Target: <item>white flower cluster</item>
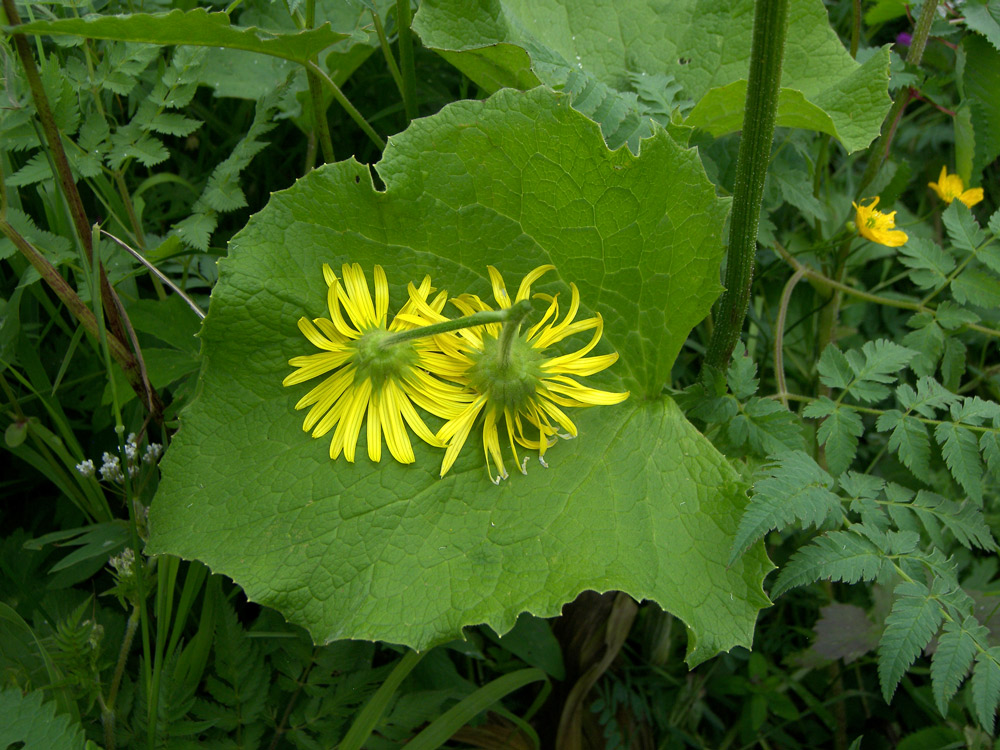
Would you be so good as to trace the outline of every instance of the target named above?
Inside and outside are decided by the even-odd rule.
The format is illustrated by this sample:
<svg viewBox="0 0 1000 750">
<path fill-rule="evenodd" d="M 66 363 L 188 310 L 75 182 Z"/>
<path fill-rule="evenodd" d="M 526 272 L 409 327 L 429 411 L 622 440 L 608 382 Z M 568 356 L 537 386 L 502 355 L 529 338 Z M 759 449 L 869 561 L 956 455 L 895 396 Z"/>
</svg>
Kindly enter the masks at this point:
<svg viewBox="0 0 1000 750">
<path fill-rule="evenodd" d="M 134 477 L 140 472 L 142 463 L 154 464 L 162 453 L 162 446 L 158 443 L 149 443 L 140 458 L 136 433 L 130 433 L 124 445 L 124 451 L 126 459 L 126 469 L 130 477 Z M 96 469 L 103 481 L 115 483 L 121 483 L 125 480 L 119 456 L 104 451 L 100 469 Z M 89 477 L 95 475 L 95 465 L 92 459 L 86 459 L 76 465 L 76 469 L 83 477 Z"/>
<path fill-rule="evenodd" d="M 135 559 L 134 551 L 130 547 L 126 547 L 120 554 L 110 558 L 109 563 L 116 571 L 121 579 L 132 575 Z"/>
</svg>

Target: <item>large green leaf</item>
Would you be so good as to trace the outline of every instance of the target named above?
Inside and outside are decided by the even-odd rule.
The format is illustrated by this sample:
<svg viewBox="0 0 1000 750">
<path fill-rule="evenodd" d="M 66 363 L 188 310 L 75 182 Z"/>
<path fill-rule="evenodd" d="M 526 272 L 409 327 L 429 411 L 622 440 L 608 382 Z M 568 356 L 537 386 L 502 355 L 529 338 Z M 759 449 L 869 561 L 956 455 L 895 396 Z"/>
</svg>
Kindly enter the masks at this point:
<svg viewBox="0 0 1000 750">
<path fill-rule="evenodd" d="M 292 33 L 273 32 L 252 27 L 244 28 L 232 26 L 226 13 L 211 13 L 200 7 L 189 11 L 176 10 L 157 14 L 138 13 L 118 16 L 93 16 L 45 21 L 34 21 L 17 27 L 17 32 L 26 33 L 62 35 L 78 35 L 88 38 L 150 43 L 164 45 L 187 45 L 221 47 L 256 52 L 302 63 L 333 44 L 347 38 L 346 34 L 333 32 L 328 23 L 315 29 Z"/>
<path fill-rule="evenodd" d="M 151 511 L 150 551 L 200 559 L 239 582 L 252 599 L 277 608 L 322 641 L 343 638 L 379 639 L 422 648 L 460 636 L 462 626 L 484 622 L 503 634 L 523 610 L 549 617 L 584 589 L 618 590 L 655 601 L 684 620 L 690 629 L 688 661 L 694 664 L 735 645 L 749 646 L 758 609 L 768 604 L 760 584 L 770 565 L 759 546 L 728 569 L 725 560 L 746 498 L 736 473 L 661 391 L 682 340 L 716 297 L 726 203 L 716 198 L 695 154 L 678 147 L 662 129 L 644 143 L 641 157 L 607 150 L 596 126 L 548 89 L 524 93 L 506 89 L 485 102 L 457 102 L 393 138 L 377 170 L 387 189 L 376 191 L 368 167 L 351 161 L 326 166 L 275 196 L 232 242 L 204 325 L 201 388 L 164 460 L 162 481 Z M 328 440 L 311 440 L 292 407 L 308 386 L 282 388 L 289 358 L 312 350 L 295 327 L 298 317 L 326 315 L 322 262 L 338 267 L 345 260 L 385 266 L 397 310 L 407 282 L 431 274 L 436 287 L 489 296 L 486 264 L 498 265 L 511 285 L 539 263 L 555 263 L 558 274 L 538 288 L 566 294 L 566 280 L 578 283 L 584 304 L 606 318 L 605 342 L 622 353 L 603 386 L 631 388 L 634 397 L 624 404 L 574 412 L 581 437 L 550 448 L 548 470 L 537 463 L 495 488 L 484 467 L 481 439 L 475 432 L 450 473 L 438 479 L 442 451 L 415 444 L 416 464 L 371 463 L 360 445 L 356 464 L 328 459 Z"/>
<path fill-rule="evenodd" d="M 674 0 L 666 4 L 637 0 L 424 0 L 413 24 L 426 45 L 435 49 L 489 92 L 503 85 L 524 88 L 539 82 L 574 93 L 574 106 L 601 123 L 610 146 L 627 142 L 634 152 L 639 138 L 649 134 L 648 114 L 663 116 L 650 102 L 649 81 L 663 87 L 675 82 L 683 88 L 678 97 L 695 105 L 684 122 L 718 136 L 741 129 L 753 23 L 753 0 Z M 777 124 L 830 133 L 851 152 L 865 147 L 877 136 L 888 107 L 889 53 L 886 47 L 860 65 L 851 58 L 831 28 L 822 0 L 790 0 L 789 20 Z"/>
</svg>

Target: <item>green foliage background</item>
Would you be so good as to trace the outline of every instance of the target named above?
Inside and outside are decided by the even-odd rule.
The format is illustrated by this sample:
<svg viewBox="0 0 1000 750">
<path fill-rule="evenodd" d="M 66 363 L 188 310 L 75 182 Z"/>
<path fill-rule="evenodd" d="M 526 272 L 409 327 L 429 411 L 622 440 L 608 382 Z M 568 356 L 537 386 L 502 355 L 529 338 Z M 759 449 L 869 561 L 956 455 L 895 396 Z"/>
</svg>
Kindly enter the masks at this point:
<svg viewBox="0 0 1000 750">
<path fill-rule="evenodd" d="M 42 747 L 479 747 L 502 741 L 527 747 L 990 746 L 1000 691 L 1000 624 L 995 615 L 1000 437 L 998 198 L 1000 7 L 995 0 L 863 4 L 791 0 L 773 149 L 752 156 L 767 164 L 754 285 L 743 340 L 725 371 L 703 367 L 702 354 L 726 317 L 716 308 L 744 116 L 754 2 L 594 3 L 506 0 L 244 2 L 225 8 L 161 2 L 129 8 L 6 2 L 0 120 L 0 408 L 4 421 L 0 564 L 0 716 L 4 740 Z M 536 265 L 555 264 L 537 289 L 566 297 L 575 282 L 586 314 L 604 317 L 602 351 L 621 355 L 593 384 L 632 393 L 624 404 L 574 413 L 581 434 L 495 488 L 483 468 L 478 429 L 446 479 L 438 479 L 441 452 L 419 445 L 416 464 L 329 461 L 327 439 L 311 440 L 293 408 L 304 387 L 282 388 L 289 358 L 311 352 L 295 321 L 326 314 L 321 263 L 386 267 L 395 312 L 409 283 L 430 274 L 436 288 L 490 296 L 486 265 L 498 266 L 511 288 Z M 852 203 L 876 196 L 910 238 L 898 250 L 855 236 Z M 944 167 L 986 191 L 983 203 L 946 205 L 925 187 Z"/>
</svg>

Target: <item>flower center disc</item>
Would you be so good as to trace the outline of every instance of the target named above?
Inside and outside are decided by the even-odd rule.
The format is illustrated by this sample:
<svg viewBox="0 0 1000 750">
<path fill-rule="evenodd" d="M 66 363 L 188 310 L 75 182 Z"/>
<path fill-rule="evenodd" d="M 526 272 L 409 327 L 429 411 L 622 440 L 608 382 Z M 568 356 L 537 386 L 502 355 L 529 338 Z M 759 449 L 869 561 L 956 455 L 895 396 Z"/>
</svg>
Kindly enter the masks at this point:
<svg viewBox="0 0 1000 750">
<path fill-rule="evenodd" d="M 511 341 L 505 362 L 499 340 L 486 337 L 482 353 L 478 355 L 469 371 L 470 385 L 476 390 L 486 395 L 491 403 L 514 412 L 522 409 L 535 394 L 542 374 L 539 365 L 541 354 L 522 338 L 514 336 Z"/>
<path fill-rule="evenodd" d="M 416 354 L 411 341 L 403 341 L 385 347 L 383 342 L 394 334 L 382 328 L 371 328 L 352 344 L 357 352 L 355 361 L 358 373 L 358 379 L 371 378 L 373 387 L 378 387 L 393 376 L 400 376 L 408 367 L 412 367 L 416 362 Z"/>
</svg>

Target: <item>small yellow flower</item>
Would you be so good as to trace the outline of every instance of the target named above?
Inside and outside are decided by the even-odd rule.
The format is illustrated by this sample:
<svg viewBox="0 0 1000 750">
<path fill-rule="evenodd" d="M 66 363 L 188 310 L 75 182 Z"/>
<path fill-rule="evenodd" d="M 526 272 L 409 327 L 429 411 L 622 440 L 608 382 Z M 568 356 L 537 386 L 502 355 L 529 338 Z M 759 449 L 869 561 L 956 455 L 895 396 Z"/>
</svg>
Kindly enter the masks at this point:
<svg viewBox="0 0 1000 750">
<path fill-rule="evenodd" d="M 362 268 L 357 264 L 342 266 L 343 285 L 326 263 L 322 268 L 328 288 L 327 300 L 330 318 L 300 319 L 297 325 L 306 338 L 323 352 L 291 358 L 289 364 L 298 369 L 283 380 L 284 387 L 294 385 L 331 373 L 296 403 L 295 409 L 310 408 L 302 427 L 317 439 L 336 427 L 330 446 L 330 458 L 335 459 L 343 452 L 346 459 L 353 463 L 361 426 L 367 411 L 367 444 L 370 460 L 380 462 L 383 433 L 391 455 L 400 463 L 413 463 L 414 456 L 406 425 L 424 441 L 439 448 L 445 445 L 426 425 L 412 404 L 446 420 L 458 416 L 468 399 L 457 386 L 443 382 L 427 372 L 433 366 L 426 360 L 432 345 L 427 338 L 382 345 L 394 333 L 429 323 L 416 313 L 414 301 L 408 301 L 387 327 L 389 296 L 386 275 L 379 265 L 374 266 L 375 295 L 374 304 Z M 431 302 L 426 299 L 433 290 L 428 276 L 418 289 L 410 285 L 411 300 L 419 300 L 426 310 L 441 312 L 447 296 L 443 291 Z"/>
<path fill-rule="evenodd" d="M 929 187 L 933 189 L 942 200 L 950 204 L 956 198 L 970 208 L 983 200 L 984 193 L 982 188 L 971 188 L 965 191 L 963 181 L 959 175 L 955 174 L 948 175 L 946 166 L 942 166 L 938 181 L 928 183 Z"/>
<path fill-rule="evenodd" d="M 895 230 L 895 211 L 884 213 L 875 208 L 879 202 L 879 197 L 875 197 L 869 205 L 852 204 L 856 210 L 856 224 L 858 233 L 863 237 L 873 242 L 890 247 L 898 247 L 906 243 L 908 239 L 907 234 L 900 230 Z"/>
<path fill-rule="evenodd" d="M 513 456 L 522 473 L 526 473 L 527 457 L 519 461 L 517 445 L 537 452 L 544 467 L 546 450 L 554 444 L 556 436 L 568 438 L 577 436 L 577 428 L 562 408 L 617 404 L 625 400 L 630 393 L 611 393 L 587 387 L 572 379 L 599 373 L 619 359 L 617 353 L 586 357 L 601 339 L 604 325 L 600 316 L 576 321 L 580 300 L 578 288 L 571 283 L 571 302 L 564 318 L 560 323 L 558 298 L 538 293 L 535 297 L 549 303 L 540 321 L 522 334 L 517 324 L 488 324 L 434 337 L 441 353 L 428 355 L 428 364 L 435 373 L 466 387 L 472 400 L 440 429 L 436 436 L 448 444 L 440 472 L 443 477 L 453 465 L 479 415 L 483 413 L 483 443 L 488 473 L 495 484 L 508 476 L 502 456 L 498 425 L 504 424 Z M 544 350 L 572 335 L 593 330 L 591 341 L 573 353 L 548 356 Z M 465 294 L 451 300 L 464 316 L 493 309 L 477 296 Z M 488 269 L 496 301 L 500 308 L 510 308 L 512 303 L 500 273 L 492 265 Z M 514 304 L 529 298 L 531 285 L 554 266 L 544 265 L 530 272 L 521 282 Z M 416 299 L 415 305 L 428 318 L 447 320 Z M 513 325 L 508 335 L 512 336 L 505 352 L 504 325 Z M 499 475 L 494 478 L 490 465 L 491 458 Z"/>
</svg>

